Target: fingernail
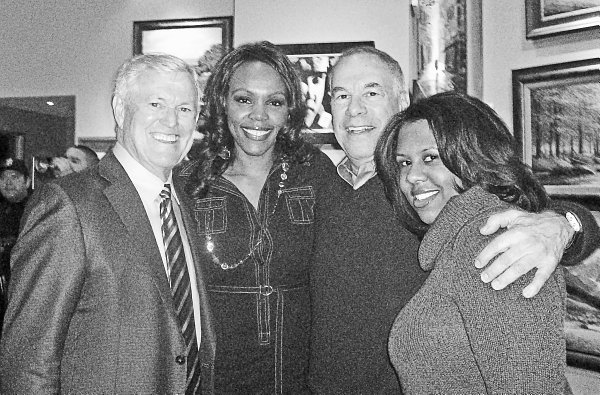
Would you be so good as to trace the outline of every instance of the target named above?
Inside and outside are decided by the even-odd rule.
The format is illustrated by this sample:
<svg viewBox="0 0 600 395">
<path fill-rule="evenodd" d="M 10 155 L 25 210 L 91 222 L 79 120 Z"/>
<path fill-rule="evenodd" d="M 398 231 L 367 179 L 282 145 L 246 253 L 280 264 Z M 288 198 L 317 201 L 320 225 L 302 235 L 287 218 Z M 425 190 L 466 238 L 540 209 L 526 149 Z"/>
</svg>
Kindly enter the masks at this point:
<svg viewBox="0 0 600 395">
<path fill-rule="evenodd" d="M 531 298 L 533 295 L 533 291 L 529 290 L 527 290 L 527 289 L 523 291 L 523 296 L 526 298 Z"/>
<path fill-rule="evenodd" d="M 475 267 L 478 268 L 482 268 L 484 266 L 477 258 L 475 261 Z"/>
<path fill-rule="evenodd" d="M 484 283 L 488 283 L 490 280 L 489 275 L 485 272 L 481 274 L 481 279 Z"/>
</svg>

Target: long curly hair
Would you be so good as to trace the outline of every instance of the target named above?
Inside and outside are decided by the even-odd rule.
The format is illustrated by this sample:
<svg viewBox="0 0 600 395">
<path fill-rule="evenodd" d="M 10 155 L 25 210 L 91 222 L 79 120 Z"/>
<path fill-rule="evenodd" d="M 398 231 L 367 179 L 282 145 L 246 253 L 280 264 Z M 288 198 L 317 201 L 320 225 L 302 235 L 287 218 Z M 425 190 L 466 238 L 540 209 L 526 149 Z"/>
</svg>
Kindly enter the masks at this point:
<svg viewBox="0 0 600 395">
<path fill-rule="evenodd" d="M 429 228 L 419 218 L 399 188 L 400 168 L 396 160 L 396 154 L 399 132 L 402 127 L 421 120 L 427 121 L 437 143 L 441 160 L 446 167 L 462 181 L 462 188 L 456 187 L 460 193 L 474 186 L 479 186 L 503 200 L 530 212 L 538 212 L 544 209 L 548 203 L 549 199 L 542 185 L 534 176 L 530 168 L 522 162 L 516 148 L 516 142 L 506 125 L 492 108 L 476 98 L 455 92 L 444 92 L 421 100 L 392 117 L 381 136 L 376 149 L 376 162 L 378 173 L 383 181 L 387 198 L 391 203 L 400 222 L 409 229 L 418 234 L 422 234 Z"/>
<path fill-rule="evenodd" d="M 205 123 L 204 136 L 198 149 L 197 165 L 192 171 L 186 187 L 188 193 L 195 197 L 205 196 L 212 182 L 226 170 L 235 161 L 234 138 L 228 126 L 227 105 L 230 83 L 233 75 L 241 65 L 251 62 L 261 62 L 273 68 L 280 76 L 286 88 L 286 98 L 289 110 L 288 122 L 277 135 L 274 149 L 275 163 L 285 161 L 291 164 L 309 161 L 313 152 L 301 136 L 306 112 L 306 107 L 300 81 L 296 71 L 286 55 L 281 52 L 270 42 L 263 41 L 243 45 L 231 51 L 221 59 L 212 72 L 204 92 L 205 104 L 201 115 Z"/>
</svg>

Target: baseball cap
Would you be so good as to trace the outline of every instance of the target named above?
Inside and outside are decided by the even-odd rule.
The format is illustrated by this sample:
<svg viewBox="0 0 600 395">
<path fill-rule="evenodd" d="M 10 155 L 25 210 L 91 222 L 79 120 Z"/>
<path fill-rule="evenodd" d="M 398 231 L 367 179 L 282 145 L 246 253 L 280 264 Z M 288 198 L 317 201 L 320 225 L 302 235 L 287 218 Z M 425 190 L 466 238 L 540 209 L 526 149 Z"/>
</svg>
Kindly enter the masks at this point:
<svg viewBox="0 0 600 395">
<path fill-rule="evenodd" d="M 6 170 L 14 170 L 19 172 L 28 178 L 29 173 L 24 161 L 16 158 L 9 157 L 4 159 L 0 160 L 0 172 Z"/>
</svg>

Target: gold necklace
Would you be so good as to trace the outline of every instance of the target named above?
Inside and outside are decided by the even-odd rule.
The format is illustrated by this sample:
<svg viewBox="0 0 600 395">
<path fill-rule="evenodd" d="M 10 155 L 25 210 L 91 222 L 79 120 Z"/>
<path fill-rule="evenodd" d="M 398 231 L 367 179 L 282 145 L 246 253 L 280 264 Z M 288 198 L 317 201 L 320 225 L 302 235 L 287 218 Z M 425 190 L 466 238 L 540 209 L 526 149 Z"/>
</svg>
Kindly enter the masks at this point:
<svg viewBox="0 0 600 395">
<path fill-rule="evenodd" d="M 246 262 L 262 243 L 263 241 L 263 236 L 265 226 L 262 226 L 260 232 L 260 238 L 258 241 L 243 258 L 232 264 L 221 261 L 214 252 L 215 246 L 212 236 L 206 231 L 206 250 L 211 256 L 213 262 L 224 270 L 231 270 L 236 268 Z M 277 199 L 272 210 L 265 220 L 265 225 L 267 219 L 274 214 L 276 210 L 287 179 L 288 178 L 287 173 L 289 169 L 289 164 L 286 162 L 282 162 L 282 172 L 280 175 L 280 179 L 277 192 Z"/>
</svg>

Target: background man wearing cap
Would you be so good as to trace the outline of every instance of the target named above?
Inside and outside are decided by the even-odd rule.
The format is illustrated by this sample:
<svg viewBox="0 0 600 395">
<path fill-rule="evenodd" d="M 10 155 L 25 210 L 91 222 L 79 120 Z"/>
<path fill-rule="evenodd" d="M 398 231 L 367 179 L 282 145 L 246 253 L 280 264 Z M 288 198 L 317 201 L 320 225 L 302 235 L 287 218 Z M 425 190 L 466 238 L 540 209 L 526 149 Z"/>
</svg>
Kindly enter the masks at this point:
<svg viewBox="0 0 600 395">
<path fill-rule="evenodd" d="M 0 193 L 2 197 L 0 204 L 0 237 L 12 236 L 16 238 L 18 234 L 19 223 L 26 203 L 29 196 L 29 189 L 31 182 L 28 170 L 23 161 L 15 158 L 8 158 L 0 161 Z"/>
<path fill-rule="evenodd" d="M 23 161 L 15 158 L 8 158 L 0 161 L 0 271 L 0 325 L 4 316 L 5 298 L 5 291 L 10 275 L 10 253 L 18 235 L 19 229 L 19 223 L 29 196 L 30 187 L 31 181 L 29 175 L 28 170 Z"/>
</svg>

